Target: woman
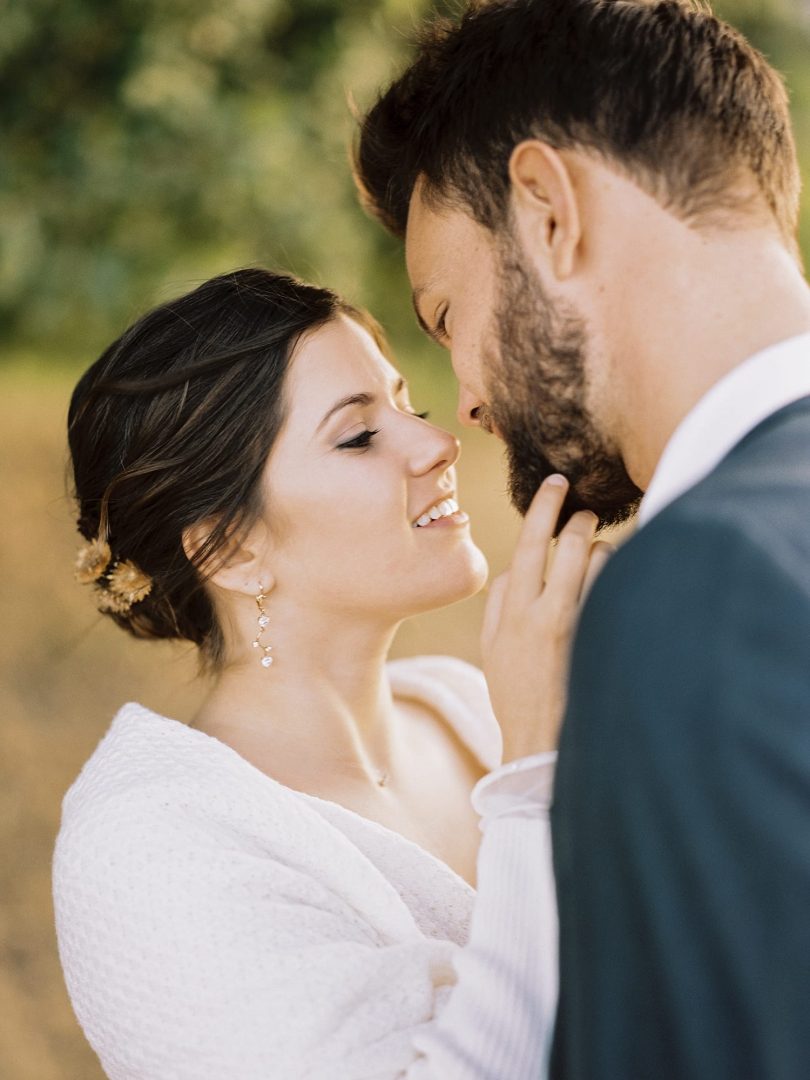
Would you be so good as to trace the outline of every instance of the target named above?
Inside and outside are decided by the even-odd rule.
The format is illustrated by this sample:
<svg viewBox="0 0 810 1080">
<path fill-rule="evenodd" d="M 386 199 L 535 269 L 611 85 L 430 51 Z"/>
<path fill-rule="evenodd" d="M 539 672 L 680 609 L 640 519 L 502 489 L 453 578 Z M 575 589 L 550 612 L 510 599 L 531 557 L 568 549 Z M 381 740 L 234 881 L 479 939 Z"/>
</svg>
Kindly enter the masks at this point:
<svg viewBox="0 0 810 1080">
<path fill-rule="evenodd" d="M 66 797 L 54 863 L 54 892 L 61 959 L 77 1016 L 110 1077 L 143 1080 L 490 1076 L 535 1077 L 548 1048 L 555 994 L 554 916 L 545 811 L 554 757 L 548 754 L 538 812 L 508 824 L 509 783 L 479 797 L 484 843 L 470 792 L 501 760 L 501 738 L 480 672 L 450 657 L 385 662 L 395 630 L 403 618 L 471 596 L 485 584 L 486 565 L 455 498 L 456 439 L 415 413 L 374 322 L 330 293 L 262 270 L 244 270 L 218 278 L 146 315 L 105 352 L 79 382 L 70 407 L 69 435 L 83 538 L 77 575 L 92 588 L 99 608 L 136 637 L 192 640 L 215 679 L 190 727 L 133 704 L 125 705 Z M 566 573 L 571 597 L 582 588 L 585 563 Z M 566 635 L 557 633 L 548 650 L 562 654 Z"/>
</svg>

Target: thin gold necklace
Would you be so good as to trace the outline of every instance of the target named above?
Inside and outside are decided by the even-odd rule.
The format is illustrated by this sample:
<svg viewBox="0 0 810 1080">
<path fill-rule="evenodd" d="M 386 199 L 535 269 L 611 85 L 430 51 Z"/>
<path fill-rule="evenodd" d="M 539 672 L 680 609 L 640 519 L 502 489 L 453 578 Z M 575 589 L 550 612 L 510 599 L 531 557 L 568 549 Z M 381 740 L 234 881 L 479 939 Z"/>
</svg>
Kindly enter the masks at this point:
<svg viewBox="0 0 810 1080">
<path fill-rule="evenodd" d="M 342 765 L 344 769 L 348 767 L 348 770 L 364 773 L 366 775 L 370 773 L 375 784 L 379 787 L 384 787 L 388 786 L 391 780 L 391 775 L 388 769 L 379 767 L 370 763 L 365 766 L 353 763 L 349 764 L 342 759 L 338 759 L 338 763 Z"/>
</svg>

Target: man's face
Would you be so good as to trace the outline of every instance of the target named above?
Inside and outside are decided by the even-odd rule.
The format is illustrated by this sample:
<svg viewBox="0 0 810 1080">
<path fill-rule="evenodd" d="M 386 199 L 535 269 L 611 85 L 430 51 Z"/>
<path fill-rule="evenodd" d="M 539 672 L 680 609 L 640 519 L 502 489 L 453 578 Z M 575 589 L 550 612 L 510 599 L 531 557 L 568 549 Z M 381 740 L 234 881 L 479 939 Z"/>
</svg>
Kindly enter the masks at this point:
<svg viewBox="0 0 810 1080">
<path fill-rule="evenodd" d="M 496 237 L 461 210 L 427 205 L 418 187 L 411 204 L 406 239 L 406 256 L 418 319 L 428 334 L 449 350 L 459 384 L 458 418 L 462 424 L 483 426 L 501 436 L 507 447 L 511 501 L 524 514 L 544 477 L 561 471 L 572 484 L 560 520 L 560 528 L 577 509 L 591 509 L 605 526 L 625 521 L 636 509 L 641 493 L 629 477 L 620 454 L 594 421 L 586 402 L 590 345 L 586 321 L 567 300 L 552 299 L 515 239 L 506 230 Z"/>
</svg>

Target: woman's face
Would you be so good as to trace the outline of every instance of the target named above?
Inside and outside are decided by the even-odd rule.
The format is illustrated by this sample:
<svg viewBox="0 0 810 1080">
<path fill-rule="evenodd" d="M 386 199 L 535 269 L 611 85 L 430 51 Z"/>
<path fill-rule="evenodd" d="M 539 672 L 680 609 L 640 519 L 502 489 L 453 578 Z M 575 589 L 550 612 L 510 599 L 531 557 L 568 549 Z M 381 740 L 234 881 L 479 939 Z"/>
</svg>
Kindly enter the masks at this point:
<svg viewBox="0 0 810 1080">
<path fill-rule="evenodd" d="M 288 416 L 268 461 L 264 476 L 265 514 L 271 545 L 269 560 L 276 589 L 313 610 L 397 619 L 456 601 L 477 592 L 486 581 L 487 563 L 471 538 L 466 515 L 446 502 L 457 497 L 455 465 L 459 455 L 458 439 L 414 414 L 402 377 L 383 356 L 370 334 L 354 320 L 343 315 L 304 337 L 293 356 L 287 378 Z"/>
</svg>

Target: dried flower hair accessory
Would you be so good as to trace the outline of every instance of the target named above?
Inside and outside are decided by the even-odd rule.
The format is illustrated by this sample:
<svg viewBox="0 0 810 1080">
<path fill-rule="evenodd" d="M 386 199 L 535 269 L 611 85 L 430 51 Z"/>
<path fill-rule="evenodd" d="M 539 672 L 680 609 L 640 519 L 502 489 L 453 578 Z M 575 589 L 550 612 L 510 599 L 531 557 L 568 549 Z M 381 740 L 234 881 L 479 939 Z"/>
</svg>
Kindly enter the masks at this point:
<svg viewBox="0 0 810 1080">
<path fill-rule="evenodd" d="M 115 593 L 102 584 L 93 589 L 95 602 L 99 611 L 103 613 L 112 613 L 124 615 L 129 613 L 132 605 L 129 601 Z"/>
<path fill-rule="evenodd" d="M 81 547 L 77 555 L 74 574 L 76 580 L 82 584 L 91 584 L 102 576 L 109 566 L 112 556 L 109 544 L 99 537 L 88 542 Z"/>
<path fill-rule="evenodd" d="M 112 555 L 108 542 L 99 537 L 86 543 L 79 551 L 76 564 L 75 577 L 81 584 L 95 584 L 94 595 L 97 607 L 102 613 L 128 614 L 134 604 L 146 598 L 152 590 L 153 582 L 151 577 L 144 572 L 131 560 L 116 561 L 110 566 Z"/>
<path fill-rule="evenodd" d="M 152 590 L 152 578 L 146 574 L 131 560 L 117 562 L 108 576 L 108 589 L 131 605 L 145 599 Z"/>
<path fill-rule="evenodd" d="M 106 582 L 97 584 L 94 590 L 97 608 L 104 613 L 128 614 L 134 604 L 146 598 L 152 590 L 152 579 L 130 560 L 116 562 L 108 573 Z"/>
</svg>

